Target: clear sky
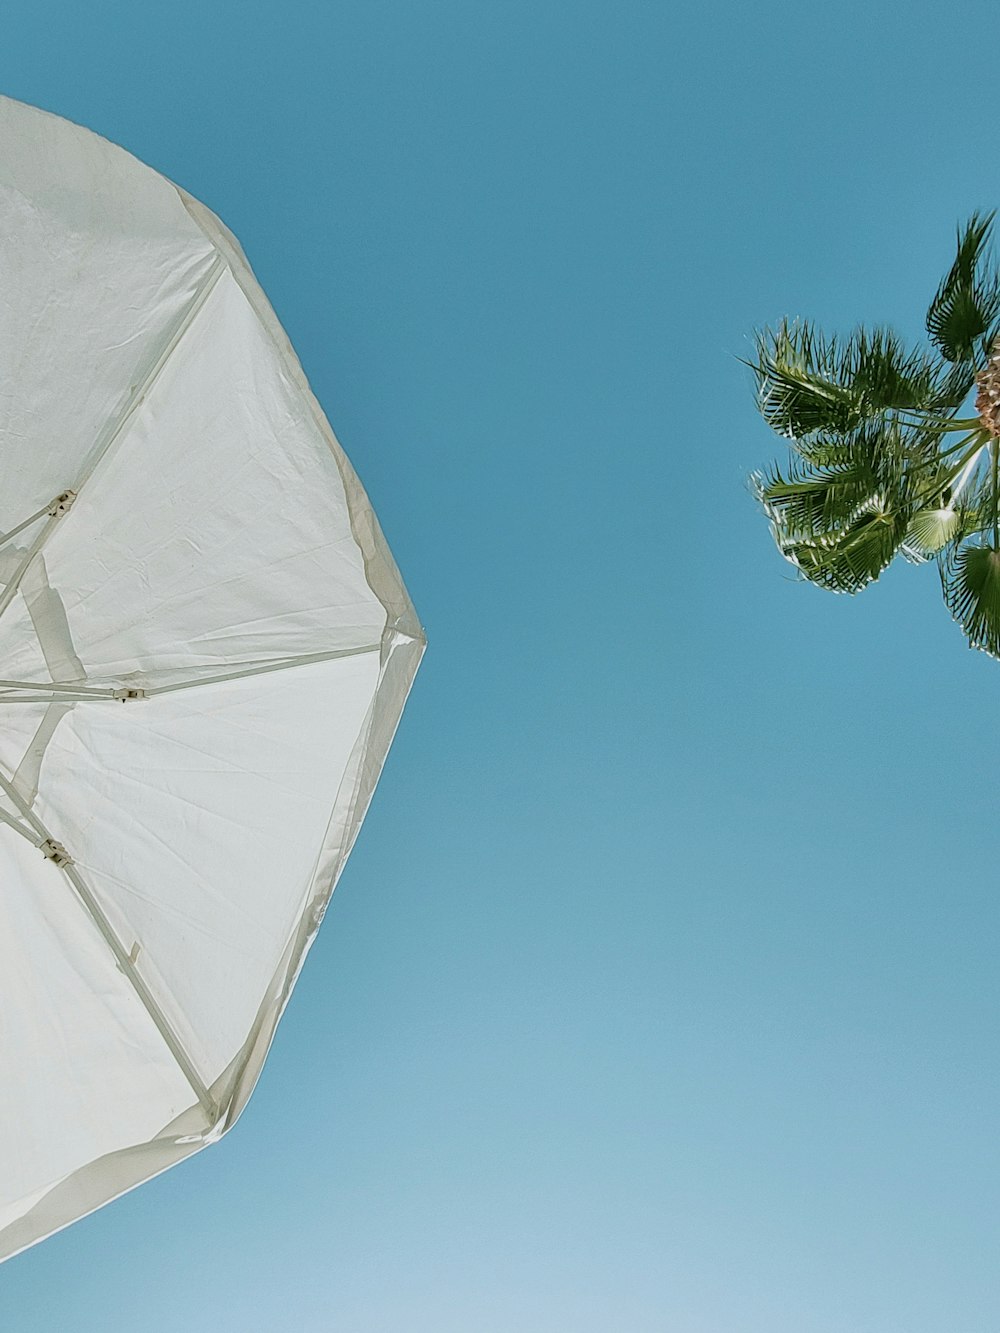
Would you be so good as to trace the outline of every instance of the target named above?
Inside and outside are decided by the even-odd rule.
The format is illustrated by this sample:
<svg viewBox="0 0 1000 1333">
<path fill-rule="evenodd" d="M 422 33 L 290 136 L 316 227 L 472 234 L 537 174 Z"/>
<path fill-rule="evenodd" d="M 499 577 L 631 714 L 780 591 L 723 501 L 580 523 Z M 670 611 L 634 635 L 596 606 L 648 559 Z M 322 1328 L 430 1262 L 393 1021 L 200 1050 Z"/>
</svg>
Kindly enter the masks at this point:
<svg viewBox="0 0 1000 1333">
<path fill-rule="evenodd" d="M 75 119 L 124 145 L 208 203 L 239 237 L 374 502 L 431 642 L 368 820 L 243 1119 L 217 1146 L 0 1268 L 2 1332 L 528 1333 L 995 1333 L 1000 1326 L 999 664 L 969 650 L 942 605 L 933 568 L 895 570 L 860 599 L 836 598 L 792 581 L 747 493 L 746 474 L 781 450 L 754 416 L 745 337 L 754 324 L 802 313 L 833 327 L 883 319 L 914 336 L 967 212 L 1000 204 L 991 108 L 996 6 L 981 3 L 669 3 L 665 0 L 337 0 L 333 4 L 7 0 L 2 12 L 0 91 Z"/>
</svg>

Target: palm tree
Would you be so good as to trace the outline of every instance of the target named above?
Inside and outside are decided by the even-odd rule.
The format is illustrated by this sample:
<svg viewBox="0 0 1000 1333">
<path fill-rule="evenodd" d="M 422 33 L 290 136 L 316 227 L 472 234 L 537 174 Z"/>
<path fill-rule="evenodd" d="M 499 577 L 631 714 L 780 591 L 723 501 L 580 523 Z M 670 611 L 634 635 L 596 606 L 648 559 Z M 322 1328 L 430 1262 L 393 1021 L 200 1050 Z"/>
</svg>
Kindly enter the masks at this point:
<svg viewBox="0 0 1000 1333">
<path fill-rule="evenodd" d="M 858 328 L 846 339 L 826 337 L 807 321 L 785 322 L 754 335 L 758 410 L 775 432 L 789 441 L 793 458 L 783 471 L 777 465 L 751 478 L 780 551 L 809 581 L 834 592 L 858 593 L 876 579 L 898 554 L 915 563 L 937 559 L 945 603 L 972 646 L 1000 658 L 1000 278 L 988 254 L 992 214 L 974 215 L 958 233 L 956 257 L 926 312 L 928 346 L 910 349 L 888 328 Z M 974 415 L 958 415 L 975 387 Z"/>
</svg>

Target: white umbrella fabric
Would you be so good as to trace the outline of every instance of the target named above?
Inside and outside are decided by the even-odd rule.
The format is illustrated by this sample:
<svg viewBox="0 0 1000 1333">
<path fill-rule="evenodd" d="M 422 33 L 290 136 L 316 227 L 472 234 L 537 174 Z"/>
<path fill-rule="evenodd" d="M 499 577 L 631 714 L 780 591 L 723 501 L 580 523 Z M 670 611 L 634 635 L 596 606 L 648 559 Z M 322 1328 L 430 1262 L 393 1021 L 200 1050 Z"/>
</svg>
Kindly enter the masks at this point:
<svg viewBox="0 0 1000 1333">
<path fill-rule="evenodd" d="M 234 238 L 207 208 L 123 150 L 60 118 L 0 97 L 0 1180 L 0 1259 L 10 1256 L 217 1139 L 236 1121 L 258 1076 L 276 1025 L 368 805 L 424 646 L 423 633 L 365 494 L 309 388 L 291 347 Z"/>
</svg>

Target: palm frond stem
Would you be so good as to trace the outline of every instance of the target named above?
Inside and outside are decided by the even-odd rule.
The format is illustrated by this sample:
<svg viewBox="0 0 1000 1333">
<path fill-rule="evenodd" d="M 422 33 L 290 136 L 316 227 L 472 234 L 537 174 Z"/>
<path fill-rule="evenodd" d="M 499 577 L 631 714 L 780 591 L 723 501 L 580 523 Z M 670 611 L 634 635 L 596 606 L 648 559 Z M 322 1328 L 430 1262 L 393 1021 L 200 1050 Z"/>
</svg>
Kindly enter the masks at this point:
<svg viewBox="0 0 1000 1333">
<path fill-rule="evenodd" d="M 964 449 L 963 455 L 955 462 L 952 473 L 946 475 L 946 480 L 950 480 L 964 467 L 967 460 L 984 447 L 986 442 L 983 438 L 981 431 L 977 430 L 967 434 L 953 446 L 919 462 L 911 465 L 908 470 L 910 474 L 916 474 L 922 471 L 939 467 L 944 460 Z"/>
<path fill-rule="evenodd" d="M 981 425 L 980 417 L 964 418 L 937 418 L 917 413 L 915 414 L 905 409 L 898 409 L 896 414 L 901 418 L 906 415 L 915 416 L 915 420 L 902 423 L 908 425 L 934 428 L 944 433 L 953 433 L 957 431 L 973 429 Z"/>
<path fill-rule="evenodd" d="M 958 474 L 953 474 L 952 497 L 953 502 L 957 500 L 978 468 L 982 452 L 986 448 L 986 444 L 980 444 L 975 449 L 971 450 L 967 460 Z"/>
<path fill-rule="evenodd" d="M 976 426 L 953 445 L 946 449 L 940 451 L 939 458 L 945 458 L 963 449 L 969 441 L 978 439 L 980 444 L 984 443 L 981 425 L 977 421 Z"/>
</svg>

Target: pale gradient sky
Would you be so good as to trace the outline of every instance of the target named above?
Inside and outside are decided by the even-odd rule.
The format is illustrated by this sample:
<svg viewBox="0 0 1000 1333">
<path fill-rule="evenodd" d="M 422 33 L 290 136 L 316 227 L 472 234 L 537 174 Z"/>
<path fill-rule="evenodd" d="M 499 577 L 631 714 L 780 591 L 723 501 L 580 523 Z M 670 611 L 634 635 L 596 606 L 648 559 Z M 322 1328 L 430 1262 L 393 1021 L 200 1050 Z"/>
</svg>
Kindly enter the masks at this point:
<svg viewBox="0 0 1000 1333">
<path fill-rule="evenodd" d="M 833 327 L 882 318 L 915 335 L 964 215 L 1000 203 L 992 141 L 989 49 L 997 12 L 988 4 L 673 4 L 643 0 L 353 0 L 308 4 L 8 0 L 2 11 L 0 91 L 70 117 L 121 143 L 213 207 L 240 239 L 374 502 L 431 641 L 375 802 L 245 1116 L 223 1143 L 0 1268 L 3 1333 L 105 1333 L 110 1329 L 336 1333 L 995 1333 L 1000 1326 L 1000 1122 L 998 832 L 1000 665 L 970 652 L 942 606 L 933 569 L 901 569 L 857 601 L 794 585 L 747 494 L 745 475 L 774 453 L 739 362 L 753 324 L 806 313 Z"/>
</svg>

